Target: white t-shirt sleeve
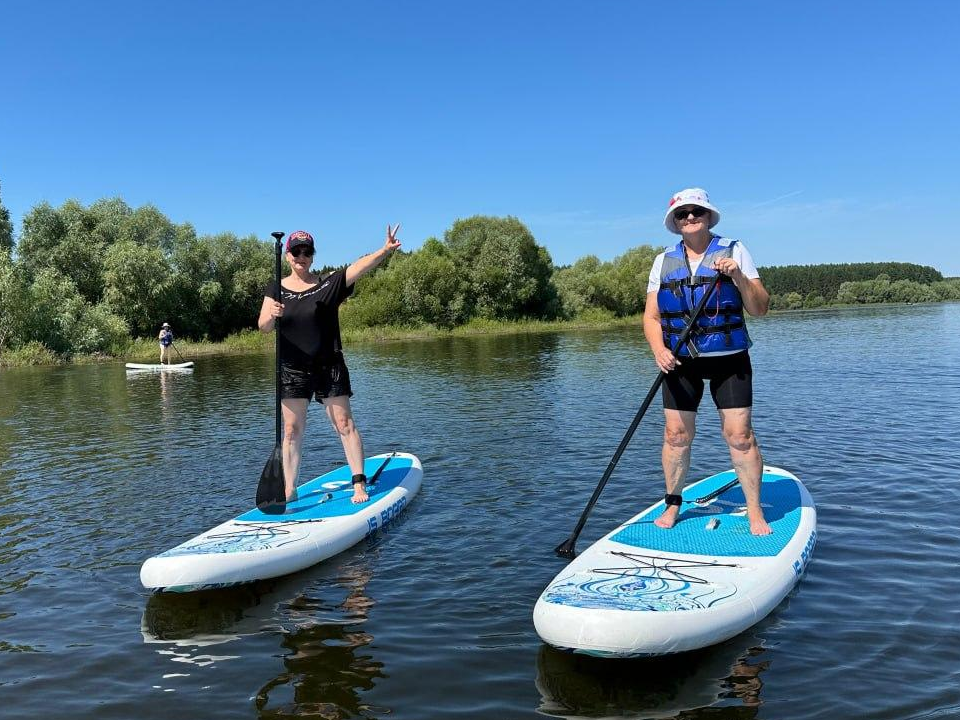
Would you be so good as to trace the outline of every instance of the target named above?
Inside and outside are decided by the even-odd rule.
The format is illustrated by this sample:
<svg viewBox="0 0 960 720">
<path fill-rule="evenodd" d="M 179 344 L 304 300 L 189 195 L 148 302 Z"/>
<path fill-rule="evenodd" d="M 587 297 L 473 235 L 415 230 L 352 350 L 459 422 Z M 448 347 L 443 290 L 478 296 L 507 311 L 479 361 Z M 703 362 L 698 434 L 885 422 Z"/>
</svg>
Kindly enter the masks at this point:
<svg viewBox="0 0 960 720">
<path fill-rule="evenodd" d="M 759 275 L 753 259 L 751 255 L 742 242 L 738 241 L 734 245 L 732 257 L 737 263 L 744 275 L 750 279 L 758 279 Z"/>
<path fill-rule="evenodd" d="M 652 266 L 648 280 L 647 293 L 654 292 L 658 292 L 660 288 L 660 277 L 664 253 L 661 253 L 656 256 Z"/>
</svg>

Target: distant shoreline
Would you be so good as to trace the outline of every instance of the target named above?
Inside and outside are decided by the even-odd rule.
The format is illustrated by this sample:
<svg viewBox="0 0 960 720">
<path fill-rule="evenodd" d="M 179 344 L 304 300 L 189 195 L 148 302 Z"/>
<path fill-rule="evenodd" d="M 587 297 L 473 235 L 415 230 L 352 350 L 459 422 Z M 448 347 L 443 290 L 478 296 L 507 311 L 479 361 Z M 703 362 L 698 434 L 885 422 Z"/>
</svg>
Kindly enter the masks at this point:
<svg viewBox="0 0 960 720">
<path fill-rule="evenodd" d="M 448 330 L 431 327 L 409 328 L 391 326 L 357 329 L 342 329 L 341 334 L 345 345 L 363 345 L 373 343 L 494 335 L 534 334 L 580 330 L 598 330 L 622 327 L 642 327 L 642 314 L 618 318 L 597 314 L 596 318 L 589 316 L 573 320 L 553 321 L 473 321 L 469 324 Z M 159 362 L 159 352 L 157 339 L 137 339 L 127 352 L 120 356 L 96 355 L 77 355 L 70 358 L 61 358 L 50 353 L 21 357 L 15 352 L 9 352 L 0 357 L 0 369 L 34 366 L 56 366 L 127 362 Z M 273 351 L 273 335 L 248 330 L 230 336 L 219 342 L 176 340 L 175 345 L 185 360 L 196 360 L 200 358 L 246 354 L 267 354 Z M 955 302 L 950 300 L 937 303 L 885 303 L 830 305 L 806 308 L 771 310 L 767 317 L 830 310 L 907 307 L 922 305 L 939 305 Z M 180 356 L 174 351 L 174 362 L 180 362 Z M 753 322 L 762 322 L 763 318 L 747 318 Z"/>
</svg>

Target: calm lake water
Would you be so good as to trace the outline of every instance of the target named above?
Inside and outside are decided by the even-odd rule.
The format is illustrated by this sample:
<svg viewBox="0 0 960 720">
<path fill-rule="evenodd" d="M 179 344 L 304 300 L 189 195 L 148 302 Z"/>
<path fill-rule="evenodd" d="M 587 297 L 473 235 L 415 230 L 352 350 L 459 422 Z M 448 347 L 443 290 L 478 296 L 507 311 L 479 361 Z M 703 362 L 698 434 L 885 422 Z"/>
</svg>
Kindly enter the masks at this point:
<svg viewBox="0 0 960 720">
<path fill-rule="evenodd" d="M 803 582 L 765 621 L 722 645 L 672 658 L 616 662 L 569 655 L 542 645 L 530 617 L 538 594 L 563 565 L 552 551 L 570 532 L 657 372 L 638 329 L 394 343 L 348 347 L 356 413 L 368 454 L 400 449 L 416 453 L 424 465 L 424 488 L 398 523 L 351 550 L 299 574 L 236 589 L 179 596 L 153 595 L 142 589 L 137 575 L 142 561 L 248 508 L 273 442 L 273 364 L 269 356 L 200 359 L 192 374 L 125 374 L 122 364 L 0 371 L 0 715 L 4 718 L 515 718 L 552 717 L 711 718 L 955 718 L 960 714 L 960 517 L 952 509 L 960 506 L 960 304 L 781 314 L 753 322 L 756 426 L 766 462 L 792 470 L 806 483 L 819 509 L 819 543 Z M 578 542 L 580 550 L 664 493 L 659 462 L 662 415 L 656 403 L 641 425 Z M 320 408 L 311 405 L 301 481 L 343 464 L 342 451 Z M 691 480 L 730 467 L 717 419 L 708 398 L 693 453 Z"/>
</svg>

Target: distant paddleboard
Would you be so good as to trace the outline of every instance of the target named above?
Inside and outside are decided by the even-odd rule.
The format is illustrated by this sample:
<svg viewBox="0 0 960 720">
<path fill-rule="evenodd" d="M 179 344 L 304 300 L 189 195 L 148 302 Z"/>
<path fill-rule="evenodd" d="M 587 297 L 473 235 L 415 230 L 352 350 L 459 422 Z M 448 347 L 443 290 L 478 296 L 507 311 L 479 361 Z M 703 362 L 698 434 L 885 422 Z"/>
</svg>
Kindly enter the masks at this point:
<svg viewBox="0 0 960 720">
<path fill-rule="evenodd" d="M 816 510 L 808 492 L 796 476 L 776 467 L 764 467 L 761 495 L 765 516 L 774 533 L 767 536 L 752 536 L 745 512 L 745 498 L 738 484 L 700 505 L 695 500 L 713 494 L 737 478 L 732 470 L 712 476 L 686 487 L 678 523 L 668 531 L 652 524 L 665 508 L 661 500 L 590 546 L 556 576 L 541 595 L 534 608 L 534 622 L 539 636 L 555 647 L 598 656 L 630 657 L 672 654 L 712 645 L 739 634 L 768 615 L 798 582 L 811 556 L 816 540 Z"/>
<path fill-rule="evenodd" d="M 146 561 L 141 568 L 140 580 L 147 589 L 183 592 L 222 587 L 280 576 L 307 568 L 348 548 L 398 517 L 420 488 L 422 477 L 421 462 L 414 456 L 405 452 L 373 456 L 365 461 L 364 472 L 370 479 L 382 468 L 375 484 L 368 485 L 369 501 L 359 504 L 352 503 L 351 471 L 346 465 L 297 487 L 297 500 L 287 504 L 284 514 L 266 514 L 258 509 L 251 510 Z"/>
<path fill-rule="evenodd" d="M 174 364 L 154 364 L 126 363 L 125 367 L 128 370 L 152 370 L 156 371 L 171 370 L 177 370 L 190 369 L 194 367 L 194 361 Z"/>
</svg>

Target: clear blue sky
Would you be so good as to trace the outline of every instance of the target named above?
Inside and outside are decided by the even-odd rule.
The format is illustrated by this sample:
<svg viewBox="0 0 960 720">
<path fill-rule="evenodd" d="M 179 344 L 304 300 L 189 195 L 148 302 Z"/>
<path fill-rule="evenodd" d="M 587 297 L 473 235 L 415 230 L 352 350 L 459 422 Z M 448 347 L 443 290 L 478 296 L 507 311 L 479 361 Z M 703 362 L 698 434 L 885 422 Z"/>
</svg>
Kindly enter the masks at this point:
<svg viewBox="0 0 960 720">
<path fill-rule="evenodd" d="M 724 215 L 718 231 L 745 241 L 759 265 L 897 260 L 933 265 L 947 275 L 960 274 L 960 38 L 960 2 L 717 2 L 397 2 L 63 2 L 7 0 L 0 15 L 0 197 L 17 224 L 35 204 L 120 196 L 131 205 L 154 204 L 175 222 L 191 222 L 201 234 L 225 231 L 268 238 L 271 230 L 310 230 L 320 242 L 319 262 L 341 264 L 381 245 L 385 223 L 403 221 L 401 240 L 411 250 L 458 219 L 476 214 L 515 215 L 527 224 L 559 265 L 591 253 L 607 260 L 638 244 L 670 242 L 661 220 L 671 192 L 690 185 L 705 187 Z"/>
</svg>

